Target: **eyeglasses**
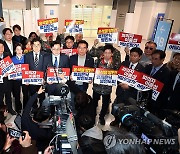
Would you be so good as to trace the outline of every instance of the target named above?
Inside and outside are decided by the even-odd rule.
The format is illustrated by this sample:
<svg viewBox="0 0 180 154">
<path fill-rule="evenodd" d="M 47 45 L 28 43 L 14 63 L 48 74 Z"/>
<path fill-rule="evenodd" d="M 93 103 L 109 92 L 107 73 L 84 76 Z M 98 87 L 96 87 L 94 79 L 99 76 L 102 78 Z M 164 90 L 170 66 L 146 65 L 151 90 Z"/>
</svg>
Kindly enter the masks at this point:
<svg viewBox="0 0 180 154">
<path fill-rule="evenodd" d="M 150 47 L 145 47 L 145 49 L 149 50 L 147 49 L 152 50 L 154 49 Z"/>
</svg>

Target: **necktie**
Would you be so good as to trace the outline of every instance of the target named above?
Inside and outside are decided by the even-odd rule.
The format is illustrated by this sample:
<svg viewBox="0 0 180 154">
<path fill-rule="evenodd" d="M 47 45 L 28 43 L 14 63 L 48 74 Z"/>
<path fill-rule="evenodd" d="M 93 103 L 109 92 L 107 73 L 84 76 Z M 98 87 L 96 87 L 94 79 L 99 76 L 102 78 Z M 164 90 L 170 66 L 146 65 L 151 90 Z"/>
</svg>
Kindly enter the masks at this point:
<svg viewBox="0 0 180 154">
<path fill-rule="evenodd" d="M 128 68 L 133 69 L 133 66 L 135 65 L 131 64 L 132 65 Z"/>
<path fill-rule="evenodd" d="M 150 74 L 152 77 L 156 72 L 156 68 L 153 68 Z"/>
<path fill-rule="evenodd" d="M 38 65 L 38 54 L 35 54 L 35 61 L 34 62 L 36 68 Z"/>
<path fill-rule="evenodd" d="M 175 79 L 175 81 L 173 85 L 173 90 L 174 90 L 177 84 L 180 83 L 180 75 L 179 73 Z"/>
<path fill-rule="evenodd" d="M 54 66 L 54 67 L 58 68 L 58 64 L 57 57 L 55 57 Z"/>
</svg>

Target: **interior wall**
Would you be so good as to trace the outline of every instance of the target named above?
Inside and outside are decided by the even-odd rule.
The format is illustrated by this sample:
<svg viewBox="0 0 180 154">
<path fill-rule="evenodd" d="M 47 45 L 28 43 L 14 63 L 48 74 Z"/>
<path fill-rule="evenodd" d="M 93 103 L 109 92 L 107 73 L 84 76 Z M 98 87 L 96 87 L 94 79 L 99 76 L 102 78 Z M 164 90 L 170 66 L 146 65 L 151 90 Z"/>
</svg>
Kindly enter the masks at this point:
<svg viewBox="0 0 180 154">
<path fill-rule="evenodd" d="M 173 25 L 172 30 L 171 32 L 176 33 L 180 33 L 180 16 L 179 18 L 180 14 L 180 1 L 172 1 L 168 3 L 168 6 L 166 11 L 166 15 L 165 17 L 169 19 L 173 19 L 174 21 Z"/>
<path fill-rule="evenodd" d="M 116 27 L 119 28 L 119 31 L 123 31 L 124 30 L 124 26 L 126 14 L 128 12 L 129 0 L 123 1 L 125 0 L 120 0 L 118 1 L 117 14 L 116 23 Z"/>
<path fill-rule="evenodd" d="M 26 4 L 25 1 L 18 1 L 6 0 L 2 0 L 2 8 L 7 9 L 25 9 L 26 8 Z"/>
<path fill-rule="evenodd" d="M 72 4 L 78 4 L 91 5 L 112 5 L 112 0 L 72 0 Z"/>
</svg>

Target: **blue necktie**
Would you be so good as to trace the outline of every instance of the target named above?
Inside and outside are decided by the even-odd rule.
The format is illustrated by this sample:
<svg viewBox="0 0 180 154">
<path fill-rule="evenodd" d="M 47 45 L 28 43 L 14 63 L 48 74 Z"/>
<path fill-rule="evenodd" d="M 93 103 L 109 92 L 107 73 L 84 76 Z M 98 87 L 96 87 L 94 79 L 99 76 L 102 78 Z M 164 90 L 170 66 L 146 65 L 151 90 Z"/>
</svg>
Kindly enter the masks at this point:
<svg viewBox="0 0 180 154">
<path fill-rule="evenodd" d="M 58 68 L 58 64 L 57 57 L 55 57 L 54 66 L 54 67 Z"/>
<path fill-rule="evenodd" d="M 153 68 L 153 69 L 150 74 L 152 77 L 156 72 L 156 68 Z"/>
</svg>

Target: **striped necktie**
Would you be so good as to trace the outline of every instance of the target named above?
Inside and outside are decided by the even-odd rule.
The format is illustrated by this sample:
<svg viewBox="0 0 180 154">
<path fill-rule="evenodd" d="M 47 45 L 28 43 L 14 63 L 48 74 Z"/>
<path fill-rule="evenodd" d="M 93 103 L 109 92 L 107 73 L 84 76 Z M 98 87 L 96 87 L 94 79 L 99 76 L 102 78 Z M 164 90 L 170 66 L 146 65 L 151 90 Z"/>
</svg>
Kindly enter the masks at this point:
<svg viewBox="0 0 180 154">
<path fill-rule="evenodd" d="M 58 64 L 57 57 L 55 57 L 54 66 L 56 68 L 58 68 Z"/>
<path fill-rule="evenodd" d="M 38 54 L 35 54 L 35 58 L 34 62 L 36 69 L 38 66 L 38 62 L 39 62 L 38 58 Z"/>
</svg>

